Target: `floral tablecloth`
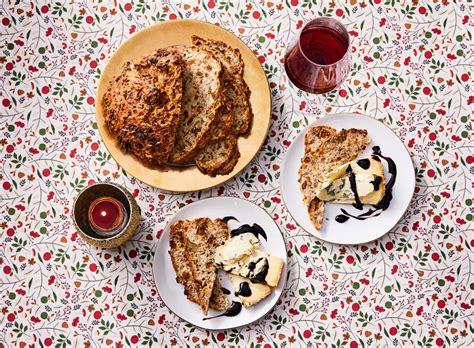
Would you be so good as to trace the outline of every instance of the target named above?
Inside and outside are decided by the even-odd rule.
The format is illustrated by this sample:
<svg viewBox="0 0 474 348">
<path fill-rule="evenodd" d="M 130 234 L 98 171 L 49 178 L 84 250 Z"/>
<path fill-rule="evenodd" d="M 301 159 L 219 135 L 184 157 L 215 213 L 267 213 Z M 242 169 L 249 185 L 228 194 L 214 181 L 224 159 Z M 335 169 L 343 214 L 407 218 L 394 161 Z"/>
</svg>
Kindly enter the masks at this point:
<svg viewBox="0 0 474 348">
<path fill-rule="evenodd" d="M 312 0 L 258 1 L 151 2 L 134 0 L 129 2 L 3 1 L 0 10 L 0 101 L 0 181 L 1 189 L 0 210 L 0 347 L 49 346 L 112 347 L 166 345 L 188 346 L 231 345 L 258 347 L 304 346 L 321 343 L 333 346 L 473 346 L 474 235 L 473 230 L 473 166 L 472 119 L 474 100 L 472 35 L 474 31 L 472 3 L 457 1 L 411 1 L 377 0 L 317 2 Z M 253 162 L 234 179 L 213 190 L 183 194 L 167 194 L 137 181 L 121 170 L 101 142 L 94 116 L 95 87 L 109 56 L 127 37 L 155 22 L 191 17 L 217 24 L 239 35 L 255 52 L 270 81 L 273 99 L 272 124 L 267 141 Z M 166 220 L 182 206 L 209 196 L 236 196 L 252 201 L 270 213 L 281 227 L 288 245 L 290 276 L 281 300 L 271 313 L 250 326 L 217 332 L 199 330 L 174 316 L 159 298 L 152 275 L 152 257 Z M 350 112 L 369 114 L 391 127 L 408 147 L 416 167 L 417 190 L 405 216 L 389 234 L 367 245 L 345 246 L 321 242 L 299 229 L 283 204 L 279 184 L 280 167 L 288 147 L 309 121 L 329 113 Z M 279 87 L 283 57 L 287 43 L 306 21 L 321 15 L 336 17 L 347 25 L 352 41 L 352 73 L 338 92 L 312 97 Z M 71 222 L 71 204 L 78 191 L 90 183 L 106 180 L 120 183 L 132 191 L 143 211 L 139 230 L 122 249 L 102 251 L 83 242 Z"/>
</svg>

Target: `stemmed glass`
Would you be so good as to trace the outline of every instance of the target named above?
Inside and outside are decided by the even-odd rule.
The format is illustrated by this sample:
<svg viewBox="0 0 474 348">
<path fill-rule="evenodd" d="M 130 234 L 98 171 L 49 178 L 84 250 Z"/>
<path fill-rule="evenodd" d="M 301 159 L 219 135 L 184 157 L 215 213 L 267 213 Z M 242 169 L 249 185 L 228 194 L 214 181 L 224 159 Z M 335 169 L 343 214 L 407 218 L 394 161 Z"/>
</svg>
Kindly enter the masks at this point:
<svg viewBox="0 0 474 348">
<path fill-rule="evenodd" d="M 313 20 L 306 24 L 298 35 L 297 34 L 290 44 L 285 56 L 285 62 L 284 64 L 287 76 L 296 87 L 306 92 L 310 93 L 319 94 L 326 93 L 338 87 L 345 79 L 350 70 L 350 39 L 346 28 L 338 21 L 329 17 L 321 17 Z"/>
</svg>

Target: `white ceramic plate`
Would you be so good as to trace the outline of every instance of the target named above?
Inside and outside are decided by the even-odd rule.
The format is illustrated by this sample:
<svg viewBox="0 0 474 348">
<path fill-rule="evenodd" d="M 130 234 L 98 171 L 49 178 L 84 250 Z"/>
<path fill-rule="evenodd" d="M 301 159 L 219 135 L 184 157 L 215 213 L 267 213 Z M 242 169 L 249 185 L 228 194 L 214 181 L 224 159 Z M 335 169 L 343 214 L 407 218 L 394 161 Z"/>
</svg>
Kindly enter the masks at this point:
<svg viewBox="0 0 474 348">
<path fill-rule="evenodd" d="M 393 198 L 388 209 L 378 216 L 361 221 L 352 218 L 344 223 L 335 222 L 335 216 L 340 214 L 340 208 L 345 208 L 349 212 L 357 216 L 361 212 L 349 205 L 327 203 L 325 207 L 324 219 L 322 228 L 319 232 L 311 223 L 298 182 L 298 173 L 304 152 L 304 137 L 306 130 L 300 133 L 293 142 L 287 153 L 282 169 L 281 180 L 281 187 L 284 201 L 291 215 L 302 228 L 319 239 L 337 244 L 358 244 L 370 242 L 382 236 L 393 228 L 401 218 L 408 207 L 413 195 L 415 186 L 415 176 L 414 167 L 410 156 L 405 146 L 393 131 L 381 122 L 367 116 L 356 114 L 337 114 L 326 116 L 311 123 L 307 128 L 319 125 L 328 125 L 340 130 L 344 128 L 355 128 L 364 129 L 368 131 L 371 142 L 360 157 L 369 157 L 372 152 L 372 147 L 376 145 L 380 146 L 383 155 L 391 157 L 397 165 L 398 173 L 393 190 Z M 386 179 L 390 178 L 385 161 L 382 160 Z"/>
<path fill-rule="evenodd" d="M 154 277 L 158 291 L 162 299 L 172 312 L 193 325 L 206 329 L 221 330 L 233 328 L 249 324 L 259 319 L 269 312 L 276 304 L 285 286 L 287 277 L 287 256 L 285 242 L 278 226 L 266 212 L 254 204 L 242 199 L 227 197 L 205 199 L 194 203 L 181 209 L 171 218 L 160 239 L 155 254 L 153 269 Z M 243 224 L 250 224 L 257 223 L 266 231 L 268 241 L 260 237 L 261 250 L 280 257 L 285 261 L 278 287 L 274 289 L 270 296 L 250 308 L 243 308 L 240 314 L 234 317 L 221 317 L 209 320 L 203 321 L 204 317 L 198 305 L 187 300 L 184 294 L 184 287 L 176 282 L 176 276 L 168 253 L 169 247 L 169 226 L 177 221 L 202 217 L 217 218 L 227 216 L 235 216 L 240 222 L 229 220 L 229 228 L 233 229 Z M 219 271 L 219 278 L 223 287 L 230 290 L 232 294 L 228 295 L 229 301 L 239 299 L 234 296 L 232 286 L 225 272 Z M 208 315 L 209 317 L 222 313 L 210 309 Z"/>
</svg>

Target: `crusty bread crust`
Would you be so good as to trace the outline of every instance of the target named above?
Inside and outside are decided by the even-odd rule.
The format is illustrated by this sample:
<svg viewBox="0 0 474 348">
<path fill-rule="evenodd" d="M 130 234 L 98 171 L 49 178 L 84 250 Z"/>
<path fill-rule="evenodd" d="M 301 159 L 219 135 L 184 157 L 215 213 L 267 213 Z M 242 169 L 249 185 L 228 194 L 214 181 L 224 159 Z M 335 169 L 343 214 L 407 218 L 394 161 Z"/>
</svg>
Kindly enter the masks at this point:
<svg viewBox="0 0 474 348">
<path fill-rule="evenodd" d="M 140 159 L 151 164 L 162 164 L 167 162 L 175 141 L 176 130 L 180 119 L 181 111 L 183 68 L 183 62 L 179 55 L 167 49 L 161 49 L 134 62 L 127 62 L 124 66 L 121 73 L 111 80 L 102 100 L 105 122 L 106 126 L 117 138 L 122 149 L 132 153 Z"/>
<path fill-rule="evenodd" d="M 320 180 L 324 174 L 332 171 L 336 168 L 345 163 L 355 159 L 365 148 L 370 142 L 367 131 L 359 129 L 344 129 L 338 132 L 333 128 L 326 126 L 316 126 L 309 130 L 305 136 L 305 154 L 302 159 L 301 165 L 299 171 L 299 178 L 300 188 L 303 194 L 305 204 L 307 205 L 310 218 L 315 227 L 320 230 L 323 222 L 324 212 L 324 202 L 320 201 L 315 195 L 316 189 Z"/>
</svg>

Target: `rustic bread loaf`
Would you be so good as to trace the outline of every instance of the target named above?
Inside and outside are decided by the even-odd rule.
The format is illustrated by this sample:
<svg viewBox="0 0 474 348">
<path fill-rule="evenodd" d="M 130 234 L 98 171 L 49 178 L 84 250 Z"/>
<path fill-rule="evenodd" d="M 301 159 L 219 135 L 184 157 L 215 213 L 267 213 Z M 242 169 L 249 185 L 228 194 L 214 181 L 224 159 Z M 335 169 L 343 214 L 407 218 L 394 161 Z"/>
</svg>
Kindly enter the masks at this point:
<svg viewBox="0 0 474 348">
<path fill-rule="evenodd" d="M 175 141 L 176 130 L 180 119 L 181 111 L 183 71 L 183 61 L 178 53 L 166 49 L 161 49 L 134 62 L 127 62 L 124 66 L 121 73 L 110 81 L 102 100 L 105 122 L 106 126 L 117 138 L 122 149 L 132 153 L 141 160 L 154 164 L 162 164 L 167 162 Z"/>
<path fill-rule="evenodd" d="M 331 127 L 323 126 L 318 126 L 313 128 L 305 139 L 305 153 L 299 171 L 299 178 L 300 188 L 303 194 L 305 203 L 308 207 L 310 218 L 315 227 L 319 230 L 322 226 L 324 211 L 324 202 L 320 201 L 315 195 L 316 189 L 320 180 L 324 174 L 332 171 L 336 168 L 345 163 L 355 159 L 365 148 L 370 142 L 367 131 L 359 129 L 344 129 L 338 132 Z"/>
<path fill-rule="evenodd" d="M 187 164 L 192 160 L 198 151 L 208 143 L 212 126 L 217 119 L 217 113 L 223 102 L 222 92 L 223 88 L 221 81 L 222 67 L 220 62 L 214 58 L 206 51 L 194 46 L 180 46 L 169 49 L 180 55 L 184 63 L 182 108 L 181 117 L 177 131 L 174 145 L 169 160 L 170 164 Z"/>
</svg>

